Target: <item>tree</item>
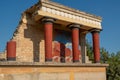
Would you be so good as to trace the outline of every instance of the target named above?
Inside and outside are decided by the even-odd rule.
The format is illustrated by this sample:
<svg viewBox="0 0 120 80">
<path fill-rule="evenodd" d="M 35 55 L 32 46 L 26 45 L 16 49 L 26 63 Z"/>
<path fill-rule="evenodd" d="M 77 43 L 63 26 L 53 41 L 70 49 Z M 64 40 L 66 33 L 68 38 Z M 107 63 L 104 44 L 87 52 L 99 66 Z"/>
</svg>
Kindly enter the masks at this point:
<svg viewBox="0 0 120 80">
<path fill-rule="evenodd" d="M 92 45 L 88 42 L 86 43 L 87 49 L 87 54 L 89 57 L 90 61 L 94 62 L 94 56 L 93 49 Z"/>
<path fill-rule="evenodd" d="M 109 67 L 107 69 L 107 79 L 110 80 L 120 80 L 120 51 L 118 52 L 115 54 L 116 53 L 112 53 L 107 61 L 107 62 L 109 65 Z"/>
<path fill-rule="evenodd" d="M 101 60 L 100 58 L 101 62 L 102 63 L 107 63 L 107 61 L 109 58 L 109 53 L 106 49 L 102 47 L 100 50 L 100 54 L 101 58 L 100 56 Z"/>
<path fill-rule="evenodd" d="M 107 67 L 107 80 L 120 80 L 120 51 L 116 53 L 109 53 L 106 49 L 102 47 L 100 50 L 101 56 L 100 54 L 101 58 L 101 63 L 105 63 L 110 65 Z M 94 59 L 93 48 L 91 44 L 87 42 L 87 54 L 92 62 L 93 60 L 94 62 Z"/>
</svg>

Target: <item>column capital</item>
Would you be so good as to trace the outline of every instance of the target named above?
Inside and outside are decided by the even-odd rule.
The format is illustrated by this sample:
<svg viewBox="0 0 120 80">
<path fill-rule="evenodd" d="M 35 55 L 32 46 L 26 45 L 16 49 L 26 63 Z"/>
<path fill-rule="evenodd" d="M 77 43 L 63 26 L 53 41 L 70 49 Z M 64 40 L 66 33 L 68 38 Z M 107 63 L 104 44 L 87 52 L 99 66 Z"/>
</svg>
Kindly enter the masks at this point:
<svg viewBox="0 0 120 80">
<path fill-rule="evenodd" d="M 103 29 L 98 29 L 94 28 L 95 29 L 88 30 L 92 33 L 96 32 L 100 33 L 102 30 Z"/>
<path fill-rule="evenodd" d="M 71 24 L 67 26 L 69 27 L 67 28 L 74 29 L 72 28 L 76 28 L 80 29 L 82 27 L 78 24 Z"/>
<path fill-rule="evenodd" d="M 54 18 L 48 17 L 43 17 L 41 21 L 45 23 L 54 23 L 56 20 Z"/>
</svg>

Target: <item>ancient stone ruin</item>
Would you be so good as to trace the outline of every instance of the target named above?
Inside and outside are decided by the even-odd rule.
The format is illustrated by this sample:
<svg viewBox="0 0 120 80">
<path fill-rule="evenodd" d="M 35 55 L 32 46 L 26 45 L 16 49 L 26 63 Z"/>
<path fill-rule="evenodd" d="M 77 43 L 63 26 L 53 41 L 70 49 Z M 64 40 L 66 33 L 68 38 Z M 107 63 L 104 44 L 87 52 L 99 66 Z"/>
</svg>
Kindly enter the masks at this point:
<svg viewBox="0 0 120 80">
<path fill-rule="evenodd" d="M 101 30 L 102 30 L 101 23 L 102 20 L 101 17 L 90 14 L 77 10 L 73 9 L 57 3 L 47 0 L 41 0 L 30 8 L 23 12 L 22 17 L 17 28 L 16 29 L 12 38 L 6 45 L 6 49 L 4 53 L 0 54 L 0 80 L 106 80 L 106 68 L 107 64 L 101 64 L 100 61 L 99 39 L 99 35 Z M 86 34 L 91 33 L 93 41 L 94 62 L 90 61 L 89 58 L 86 53 Z"/>
</svg>

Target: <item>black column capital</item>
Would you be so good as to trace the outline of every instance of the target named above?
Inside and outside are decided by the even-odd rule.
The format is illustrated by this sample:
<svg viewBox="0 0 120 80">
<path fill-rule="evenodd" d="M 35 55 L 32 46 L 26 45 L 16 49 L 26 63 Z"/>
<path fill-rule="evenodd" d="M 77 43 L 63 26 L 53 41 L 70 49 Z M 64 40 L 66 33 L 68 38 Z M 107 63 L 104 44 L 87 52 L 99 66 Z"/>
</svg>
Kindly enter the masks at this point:
<svg viewBox="0 0 120 80">
<path fill-rule="evenodd" d="M 43 17 L 42 20 L 42 22 L 47 23 L 54 23 L 56 20 L 53 18 L 47 17 Z"/>
<path fill-rule="evenodd" d="M 99 33 L 103 30 L 102 29 L 98 29 L 94 28 L 95 29 L 88 30 L 92 33 L 96 32 Z"/>
<path fill-rule="evenodd" d="M 78 24 L 72 24 L 68 25 L 68 28 L 72 29 L 75 28 L 80 29 L 82 27 Z"/>
</svg>

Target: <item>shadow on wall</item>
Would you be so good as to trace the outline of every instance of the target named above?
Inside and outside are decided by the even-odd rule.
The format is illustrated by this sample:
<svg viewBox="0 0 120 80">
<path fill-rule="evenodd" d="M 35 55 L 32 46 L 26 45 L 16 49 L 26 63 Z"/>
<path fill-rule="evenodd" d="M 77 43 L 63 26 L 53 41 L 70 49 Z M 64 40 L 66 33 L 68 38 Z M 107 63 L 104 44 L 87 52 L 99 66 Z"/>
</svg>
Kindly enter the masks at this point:
<svg viewBox="0 0 120 80">
<path fill-rule="evenodd" d="M 54 57 L 58 57 L 60 58 L 60 62 L 71 62 L 72 58 L 72 51 L 71 38 L 71 32 L 57 29 L 55 29 L 54 34 L 54 53 L 52 54 L 56 55 Z M 56 58 L 55 59 L 54 61 L 58 61 L 57 60 Z M 60 55 L 57 55 L 58 54 Z"/>
<path fill-rule="evenodd" d="M 27 29 L 24 30 L 24 37 L 26 38 L 30 38 L 33 43 L 33 61 L 35 62 L 39 62 L 40 60 L 39 56 L 40 58 L 40 45 L 41 39 L 42 41 L 44 37 L 42 36 L 44 36 L 43 32 L 43 28 L 42 27 L 44 26 L 40 25 L 36 25 L 38 26 L 32 25 L 27 24 Z"/>
</svg>

